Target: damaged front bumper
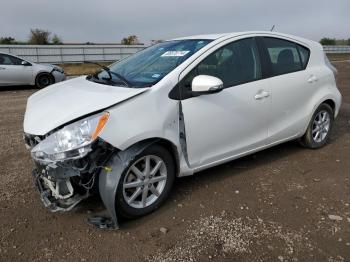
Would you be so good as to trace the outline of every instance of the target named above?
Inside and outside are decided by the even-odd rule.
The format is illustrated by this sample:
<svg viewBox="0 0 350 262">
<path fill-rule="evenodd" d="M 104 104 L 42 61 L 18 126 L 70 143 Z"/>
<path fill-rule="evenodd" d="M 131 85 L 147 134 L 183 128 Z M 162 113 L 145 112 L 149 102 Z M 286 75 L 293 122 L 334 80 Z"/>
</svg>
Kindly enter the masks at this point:
<svg viewBox="0 0 350 262">
<path fill-rule="evenodd" d="M 34 160 L 35 167 L 32 173 L 36 188 L 39 192 L 43 204 L 53 212 L 60 211 L 68 211 L 72 209 L 82 201 L 91 195 L 98 192 L 98 186 L 99 174 L 103 168 L 107 168 L 104 165 L 116 150 L 107 143 L 100 139 L 93 144 L 92 144 L 88 154 L 80 158 L 61 160 L 63 161 L 46 161 Z M 28 148 L 33 148 L 37 142 L 27 135 L 26 140 L 26 144 Z"/>
<path fill-rule="evenodd" d="M 33 172 L 33 177 L 42 201 L 47 208 L 54 212 L 71 210 L 83 200 L 92 194 L 98 192 L 110 216 L 111 217 L 94 217 L 89 219 L 88 222 L 99 228 L 118 229 L 118 223 L 116 210 L 117 208 L 115 200 L 117 190 L 120 178 L 122 174 L 132 160 L 146 148 L 151 145 L 154 141 L 145 142 L 136 144 L 123 151 L 119 151 L 101 139 L 92 145 L 88 154 L 81 158 L 52 162 L 46 162 L 34 160 L 36 166 Z M 30 148 L 34 146 L 27 143 Z"/>
<path fill-rule="evenodd" d="M 82 194 L 75 192 L 72 184 L 70 178 L 62 179 L 51 180 L 52 178 L 39 173 L 38 169 L 34 169 L 32 173 L 34 180 L 35 185 L 38 191 L 39 191 L 40 197 L 45 207 L 49 209 L 53 212 L 62 211 L 69 211 L 81 202 L 81 201 L 89 196 L 89 190 Z"/>
</svg>

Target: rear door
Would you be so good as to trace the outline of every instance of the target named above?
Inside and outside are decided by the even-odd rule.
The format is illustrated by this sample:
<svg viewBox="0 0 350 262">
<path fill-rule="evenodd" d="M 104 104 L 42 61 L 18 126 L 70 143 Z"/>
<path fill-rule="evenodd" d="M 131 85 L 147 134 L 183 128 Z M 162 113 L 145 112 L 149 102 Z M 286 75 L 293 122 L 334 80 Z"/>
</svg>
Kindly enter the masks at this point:
<svg viewBox="0 0 350 262">
<path fill-rule="evenodd" d="M 200 62 L 179 83 L 182 95 L 182 107 L 185 124 L 186 138 L 189 163 L 194 168 L 224 161 L 238 155 L 255 149 L 264 146 L 267 138 L 268 118 L 270 103 L 268 87 L 262 78 L 261 65 L 257 48 L 254 37 L 241 40 L 237 40 L 215 50 Z M 186 95 L 191 88 L 192 79 L 198 75 L 210 75 L 220 78 L 224 84 L 224 88 L 221 92 L 193 97 Z"/>
<path fill-rule="evenodd" d="M 33 75 L 32 66 L 30 65 L 23 65 L 21 64 L 23 60 L 13 56 L 5 54 L 0 54 L 0 85 L 27 85 L 31 83 L 32 81 Z"/>
<path fill-rule="evenodd" d="M 269 135 L 268 144 L 277 142 L 299 136 L 307 124 L 307 108 L 308 102 L 316 88 L 317 76 L 312 72 L 312 68 L 307 67 L 310 52 L 308 48 L 299 44 L 283 39 L 271 37 L 260 37 L 259 44 L 263 47 L 265 66 L 268 66 L 268 83 L 271 93 L 271 110 L 269 116 L 269 124 L 268 133 Z"/>
</svg>

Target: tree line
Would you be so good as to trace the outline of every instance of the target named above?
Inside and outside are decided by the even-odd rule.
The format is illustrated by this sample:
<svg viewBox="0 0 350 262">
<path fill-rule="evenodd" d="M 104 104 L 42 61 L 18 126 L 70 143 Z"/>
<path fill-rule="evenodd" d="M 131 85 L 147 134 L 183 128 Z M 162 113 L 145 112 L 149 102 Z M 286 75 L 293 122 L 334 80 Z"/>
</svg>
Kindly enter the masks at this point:
<svg viewBox="0 0 350 262">
<path fill-rule="evenodd" d="M 323 37 L 320 41 L 320 43 L 323 45 L 350 45 L 350 38 L 348 39 L 340 39 L 324 37 L 324 39 Z"/>
<path fill-rule="evenodd" d="M 38 29 L 31 29 L 30 32 L 29 37 L 27 41 L 19 41 L 14 38 L 10 36 L 4 37 L 0 37 L 0 44 L 6 45 L 19 44 L 45 45 L 49 45 L 51 44 L 58 45 L 63 44 L 62 38 L 60 38 L 57 34 L 53 34 L 50 32 L 46 30 Z M 141 43 L 136 35 L 129 35 L 131 36 L 124 37 L 121 41 L 120 43 L 124 45 L 136 45 Z M 89 42 L 84 43 L 87 44 L 93 44 L 95 43 Z"/>
<path fill-rule="evenodd" d="M 30 32 L 29 37 L 27 41 L 19 41 L 12 37 L 0 37 L 0 44 L 30 44 L 37 45 L 60 44 L 64 44 L 59 36 L 55 34 L 52 37 L 52 33 L 46 30 L 36 29 L 31 29 Z"/>
<path fill-rule="evenodd" d="M 0 44 L 5 44 L 9 45 L 14 44 L 25 44 L 42 45 L 46 45 L 53 44 L 58 45 L 63 44 L 62 40 L 57 34 L 53 34 L 47 30 L 37 29 L 31 29 L 28 41 L 18 41 L 12 37 L 0 37 Z M 350 45 L 350 39 L 339 39 L 324 37 L 319 42 L 323 45 Z M 136 45 L 141 43 L 136 35 L 130 35 L 122 39 L 120 43 L 124 45 Z M 161 40 L 152 40 L 151 43 L 152 45 L 158 43 L 163 41 Z M 95 44 L 90 42 L 86 42 L 86 44 Z"/>
</svg>

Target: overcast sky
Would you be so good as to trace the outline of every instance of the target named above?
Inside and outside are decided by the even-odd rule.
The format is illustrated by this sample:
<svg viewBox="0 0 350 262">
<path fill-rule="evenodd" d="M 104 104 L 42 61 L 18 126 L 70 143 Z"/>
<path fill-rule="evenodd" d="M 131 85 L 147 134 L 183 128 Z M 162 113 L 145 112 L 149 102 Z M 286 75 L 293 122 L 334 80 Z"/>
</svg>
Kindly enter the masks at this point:
<svg viewBox="0 0 350 262">
<path fill-rule="evenodd" d="M 128 0 L 124 1 L 110 0 L 0 0 L 0 36 L 11 36 L 19 40 L 28 40 L 30 28 L 38 28 L 48 30 L 60 36 L 64 42 L 118 42 L 125 36 L 132 34 L 137 35 L 141 41 L 147 43 L 152 39 L 167 39 L 175 37 L 205 33 L 213 33 L 255 30 L 269 30 L 275 23 L 277 31 L 293 34 L 317 40 L 325 36 L 350 39 L 350 0 L 294 0 L 290 1 L 280 0 L 180 0 Z"/>
</svg>

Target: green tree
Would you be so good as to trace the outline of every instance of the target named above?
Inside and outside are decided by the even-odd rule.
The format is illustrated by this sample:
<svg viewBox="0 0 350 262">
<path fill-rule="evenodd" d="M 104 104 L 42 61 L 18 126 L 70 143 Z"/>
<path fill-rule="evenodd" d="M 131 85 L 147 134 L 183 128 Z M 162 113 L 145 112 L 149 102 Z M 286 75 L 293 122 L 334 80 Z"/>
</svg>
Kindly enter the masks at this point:
<svg viewBox="0 0 350 262">
<path fill-rule="evenodd" d="M 347 41 L 347 44 L 350 45 L 350 37 Z"/>
<path fill-rule="evenodd" d="M 61 39 L 58 35 L 55 34 L 52 39 L 52 43 L 58 45 L 62 44 L 63 43 Z"/>
<path fill-rule="evenodd" d="M 122 39 L 121 44 L 126 45 L 132 45 L 139 44 L 139 41 L 137 36 L 135 35 L 131 35 Z"/>
<path fill-rule="evenodd" d="M 321 39 L 320 42 L 322 45 L 336 45 L 336 39 L 332 38 L 329 38 L 325 37 Z"/>
<path fill-rule="evenodd" d="M 29 41 L 29 45 L 30 44 L 44 45 L 49 44 L 50 40 L 50 38 L 51 32 L 45 30 L 37 29 L 31 29 Z"/>
<path fill-rule="evenodd" d="M 14 38 L 10 37 L 1 37 L 0 40 L 0 44 L 5 44 L 9 45 L 12 44 L 16 44 L 16 42 Z"/>
</svg>

